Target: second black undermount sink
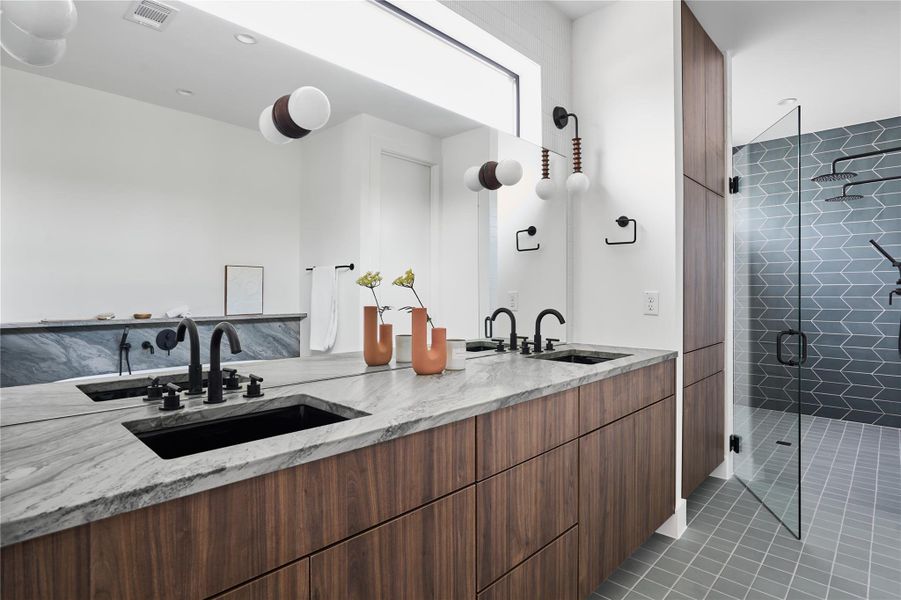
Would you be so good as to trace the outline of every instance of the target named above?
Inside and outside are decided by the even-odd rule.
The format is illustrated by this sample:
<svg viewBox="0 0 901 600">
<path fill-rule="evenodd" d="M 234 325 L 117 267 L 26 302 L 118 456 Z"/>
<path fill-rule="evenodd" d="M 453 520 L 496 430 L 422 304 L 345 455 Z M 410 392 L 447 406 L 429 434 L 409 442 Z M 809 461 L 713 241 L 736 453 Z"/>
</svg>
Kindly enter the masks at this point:
<svg viewBox="0 0 901 600">
<path fill-rule="evenodd" d="M 592 365 L 630 356 L 630 354 L 613 353 L 589 350 L 571 349 L 557 351 L 545 352 L 532 356 L 536 359 L 570 363 Z"/>
<path fill-rule="evenodd" d="M 497 344 L 495 342 L 482 340 L 477 340 L 473 341 L 467 341 L 466 348 L 467 352 L 479 352 L 493 350 L 497 349 Z"/>
<path fill-rule="evenodd" d="M 368 414 L 344 407 L 340 409 L 327 409 L 322 401 L 308 396 L 296 396 L 276 399 L 272 408 L 242 412 L 256 407 L 252 404 L 238 405 L 238 414 L 230 407 L 173 415 L 174 422 L 153 419 L 124 423 L 125 427 L 160 457 L 164 459 L 171 459 L 301 431 L 341 422 Z M 212 413 L 223 416 L 204 418 L 204 413 Z M 313 403 L 322 405 L 317 407 Z"/>
</svg>

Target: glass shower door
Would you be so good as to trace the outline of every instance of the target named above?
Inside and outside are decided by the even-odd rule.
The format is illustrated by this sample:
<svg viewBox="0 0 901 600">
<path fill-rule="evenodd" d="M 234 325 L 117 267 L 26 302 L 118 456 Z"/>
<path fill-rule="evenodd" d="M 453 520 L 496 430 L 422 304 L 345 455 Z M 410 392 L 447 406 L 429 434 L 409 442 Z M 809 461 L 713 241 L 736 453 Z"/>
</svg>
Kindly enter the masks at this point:
<svg viewBox="0 0 901 600">
<path fill-rule="evenodd" d="M 800 540 L 800 395 L 801 365 L 806 357 L 806 336 L 801 332 L 800 111 L 799 106 L 757 137 L 733 152 L 733 169 L 730 190 L 733 203 L 734 280 L 733 353 L 733 437 L 731 441 L 736 477 Z"/>
</svg>

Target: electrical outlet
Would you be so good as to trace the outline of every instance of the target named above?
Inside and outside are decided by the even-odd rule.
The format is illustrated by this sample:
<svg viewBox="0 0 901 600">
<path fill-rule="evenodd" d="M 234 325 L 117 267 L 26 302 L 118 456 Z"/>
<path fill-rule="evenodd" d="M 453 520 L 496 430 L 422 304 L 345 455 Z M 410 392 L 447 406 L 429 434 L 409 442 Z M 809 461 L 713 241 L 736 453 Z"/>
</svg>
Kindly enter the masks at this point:
<svg viewBox="0 0 901 600">
<path fill-rule="evenodd" d="M 646 291 L 643 295 L 643 309 L 645 315 L 651 315 L 655 316 L 659 315 L 659 292 L 653 291 Z"/>
<path fill-rule="evenodd" d="M 508 301 L 508 307 L 512 311 L 519 311 L 519 291 L 507 291 Z"/>
</svg>

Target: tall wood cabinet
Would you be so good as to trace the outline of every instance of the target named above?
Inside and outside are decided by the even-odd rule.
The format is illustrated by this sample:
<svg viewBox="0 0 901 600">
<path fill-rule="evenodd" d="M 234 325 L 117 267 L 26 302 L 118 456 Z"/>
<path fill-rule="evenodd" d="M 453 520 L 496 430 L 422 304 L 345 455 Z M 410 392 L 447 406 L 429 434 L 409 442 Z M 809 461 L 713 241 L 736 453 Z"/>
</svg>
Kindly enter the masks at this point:
<svg viewBox="0 0 901 600">
<path fill-rule="evenodd" d="M 722 462 L 725 444 L 723 358 L 725 331 L 725 252 L 726 206 L 724 76 L 724 57 L 683 1 L 682 6 L 683 193 L 683 423 L 682 494 L 686 497 Z"/>
</svg>

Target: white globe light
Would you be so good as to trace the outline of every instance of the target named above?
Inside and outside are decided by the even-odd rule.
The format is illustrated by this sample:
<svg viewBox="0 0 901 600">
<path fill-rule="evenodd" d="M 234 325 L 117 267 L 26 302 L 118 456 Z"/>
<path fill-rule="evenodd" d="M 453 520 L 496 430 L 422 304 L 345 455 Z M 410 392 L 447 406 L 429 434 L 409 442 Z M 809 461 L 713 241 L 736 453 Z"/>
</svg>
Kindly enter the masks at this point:
<svg viewBox="0 0 901 600">
<path fill-rule="evenodd" d="M 281 134 L 276 128 L 272 118 L 273 105 L 270 105 L 261 112 L 258 122 L 259 129 L 264 138 L 268 141 L 275 144 L 284 144 L 293 140 Z"/>
<path fill-rule="evenodd" d="M 5 10 L 0 18 L 0 46 L 11 56 L 21 62 L 34 67 L 45 67 L 54 65 L 62 58 L 66 50 L 66 39 L 48 40 L 34 36 L 20 28 L 8 19 Z"/>
<path fill-rule="evenodd" d="M 474 192 L 478 192 L 484 189 L 479 179 L 479 175 L 480 167 L 474 166 L 467 169 L 464 174 L 463 179 L 464 185 L 470 190 Z"/>
<path fill-rule="evenodd" d="M 9 20 L 23 31 L 41 39 L 52 40 L 58 40 L 66 36 L 75 26 L 77 22 L 77 12 L 73 0 L 4 0 L 0 5 L 0 9 Z"/>
<path fill-rule="evenodd" d="M 571 194 L 584 193 L 590 188 L 590 180 L 584 173 L 578 172 L 574 172 L 566 179 L 566 188 Z"/>
<path fill-rule="evenodd" d="M 506 159 L 499 162 L 496 168 L 495 174 L 497 179 L 502 185 L 511 186 L 516 184 L 521 180 L 523 173 L 522 165 L 518 161 L 511 159 Z"/>
<path fill-rule="evenodd" d="M 288 111 L 291 118 L 299 127 L 311 131 L 319 129 L 328 122 L 330 115 L 330 103 L 327 96 L 320 89 L 310 86 L 304 86 L 294 91 L 290 96 L 288 102 Z"/>
<path fill-rule="evenodd" d="M 556 186 L 552 180 L 548 178 L 542 178 L 537 183 L 535 189 L 537 196 L 543 200 L 551 200 L 555 194 Z"/>
</svg>

